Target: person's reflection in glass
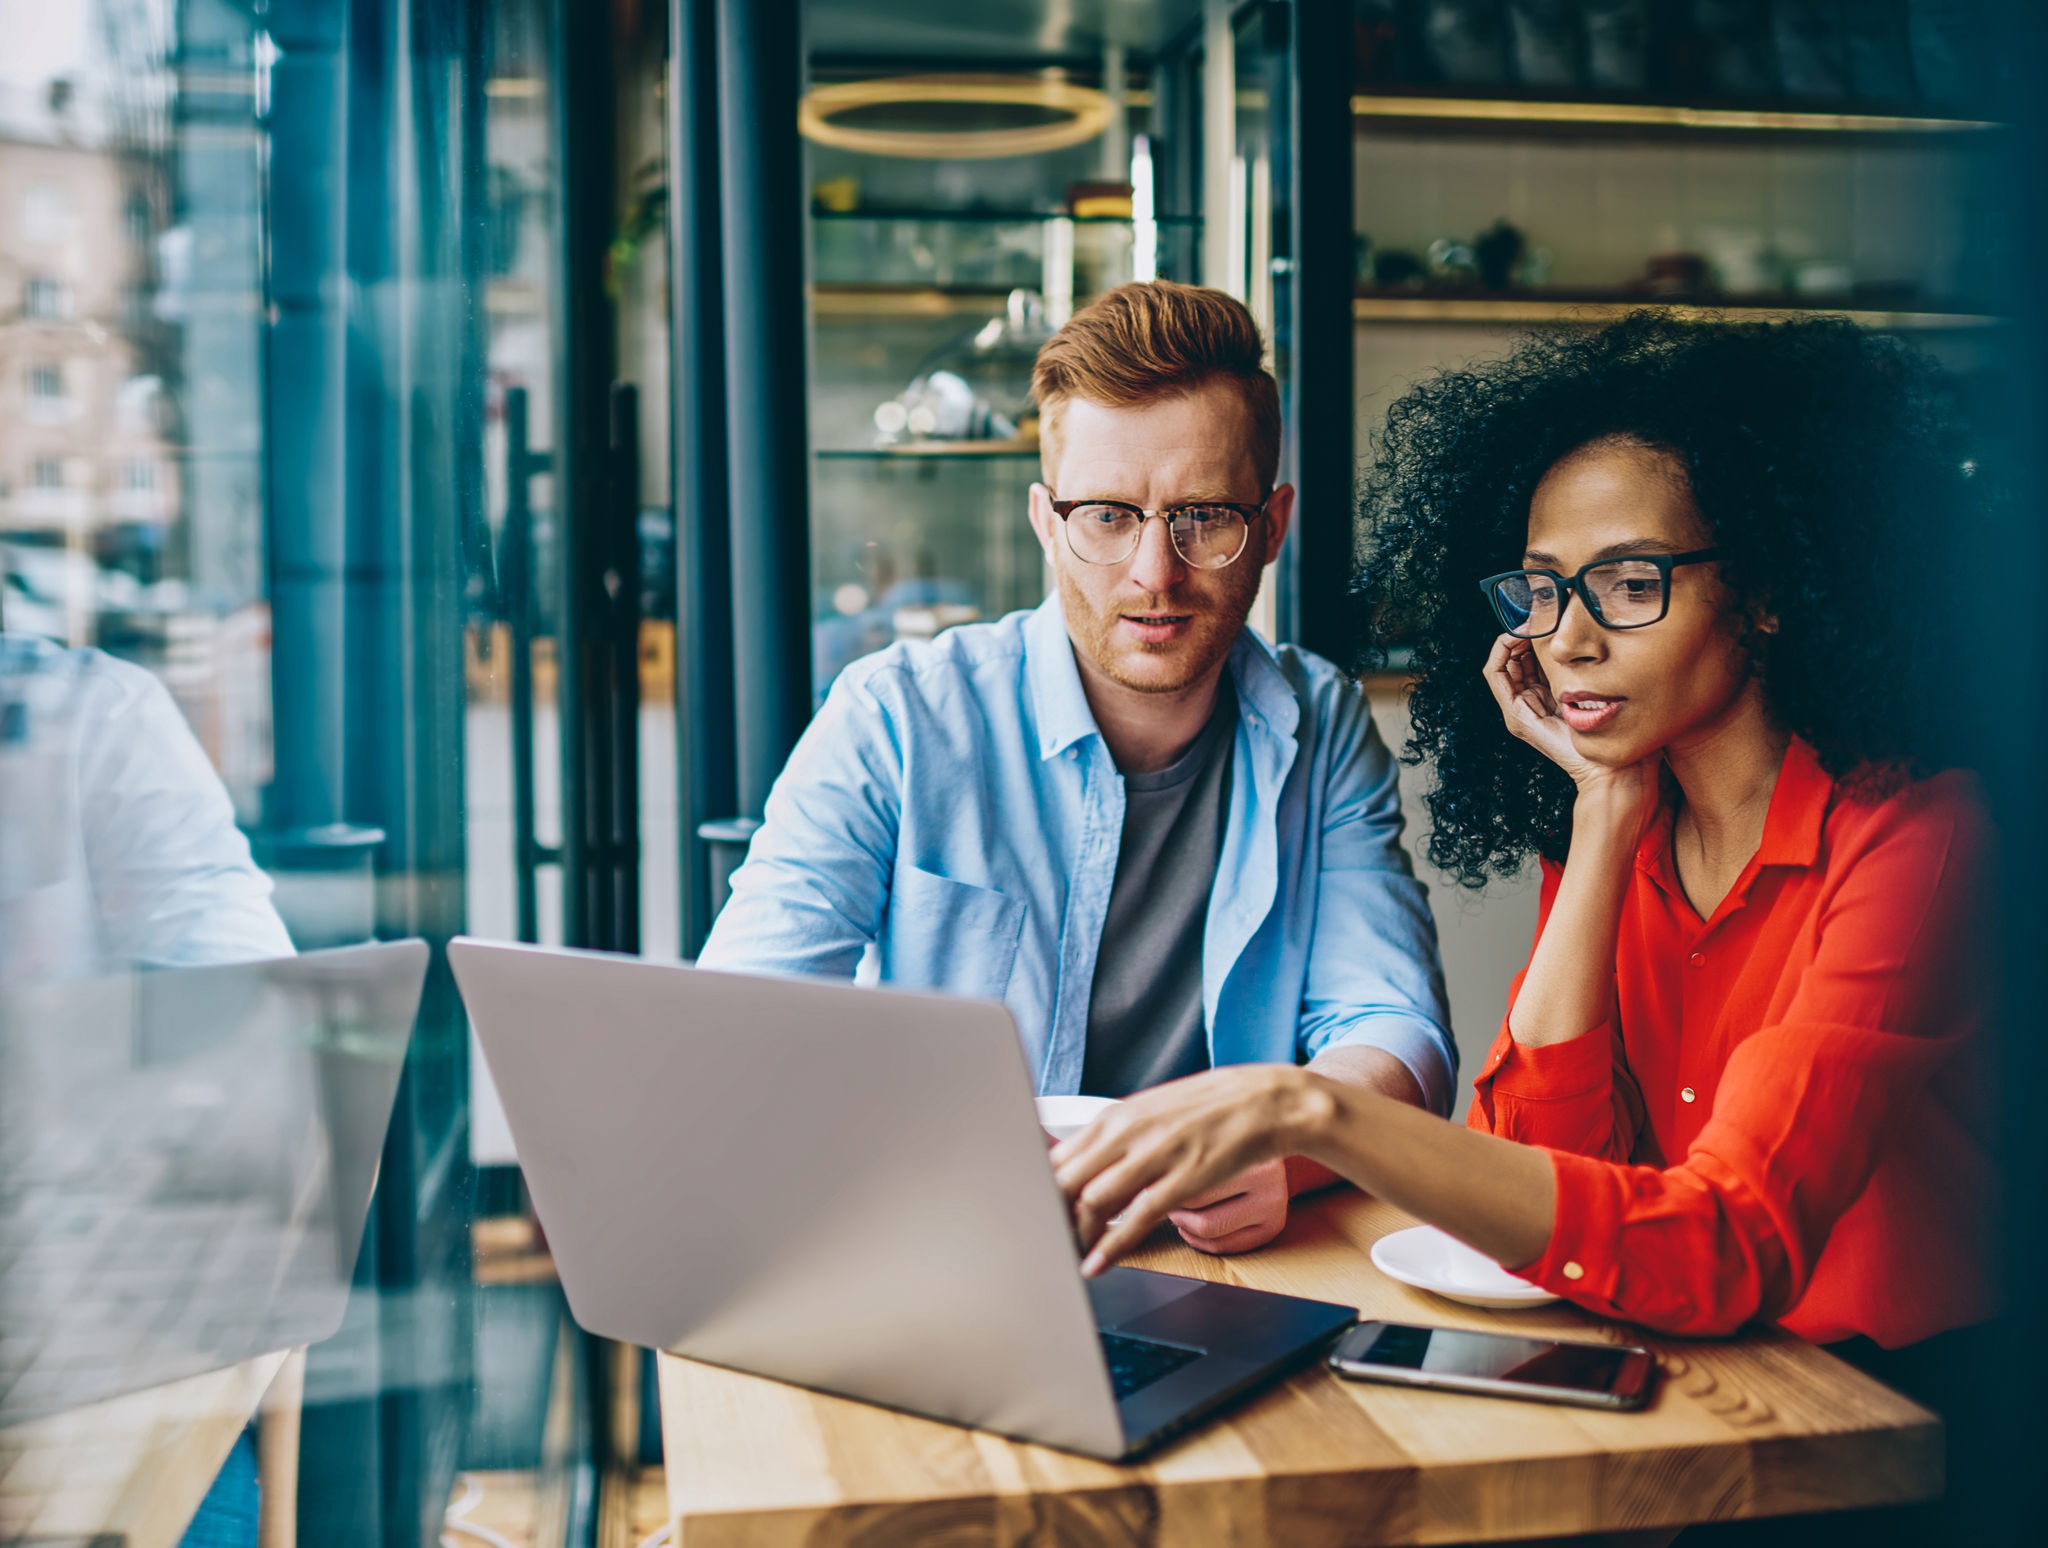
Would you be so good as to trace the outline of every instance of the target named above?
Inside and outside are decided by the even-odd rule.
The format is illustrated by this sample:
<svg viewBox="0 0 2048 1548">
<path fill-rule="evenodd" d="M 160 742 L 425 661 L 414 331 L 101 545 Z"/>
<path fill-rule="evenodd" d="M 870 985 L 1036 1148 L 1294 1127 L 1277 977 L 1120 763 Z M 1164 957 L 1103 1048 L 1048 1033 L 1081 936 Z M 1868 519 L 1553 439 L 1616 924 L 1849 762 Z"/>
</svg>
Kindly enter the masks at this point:
<svg viewBox="0 0 2048 1548">
<path fill-rule="evenodd" d="M 0 626 L 0 987 L 152 967 L 179 967 L 293 955 L 293 941 L 270 900 L 271 882 L 255 865 L 225 788 L 165 687 L 148 671 L 93 649 L 67 649 L 41 637 L 9 634 Z M 254 1446 L 243 1432 L 181 1539 L 185 1548 L 242 1548 L 255 1543 L 258 1493 Z"/>
<path fill-rule="evenodd" d="M 290 955 L 294 946 L 270 899 L 271 882 L 254 864 L 229 796 L 169 693 L 150 672 L 93 649 L 66 649 L 48 640 L 0 631 L 0 985 L 96 975 L 139 967 L 187 966 Z"/>
</svg>

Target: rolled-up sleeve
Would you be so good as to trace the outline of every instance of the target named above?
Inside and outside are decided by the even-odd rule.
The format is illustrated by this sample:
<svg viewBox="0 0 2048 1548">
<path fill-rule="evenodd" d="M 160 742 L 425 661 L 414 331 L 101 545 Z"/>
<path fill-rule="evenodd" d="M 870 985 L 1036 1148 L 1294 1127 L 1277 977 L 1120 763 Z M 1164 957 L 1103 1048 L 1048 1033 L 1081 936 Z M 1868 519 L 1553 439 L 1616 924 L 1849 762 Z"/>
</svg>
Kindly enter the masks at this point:
<svg viewBox="0 0 2048 1548">
<path fill-rule="evenodd" d="M 1298 1032 L 1299 1054 L 1306 1059 L 1338 1047 L 1377 1047 L 1400 1059 L 1417 1081 L 1429 1110 L 1444 1115 L 1451 1106 L 1457 1067 L 1434 923 L 1424 886 L 1415 876 L 1400 841 L 1403 827 L 1397 765 L 1375 728 L 1362 694 L 1346 693 L 1332 717 L 1330 773 L 1322 835 L 1322 866 L 1317 882 L 1315 926 Z"/>
</svg>

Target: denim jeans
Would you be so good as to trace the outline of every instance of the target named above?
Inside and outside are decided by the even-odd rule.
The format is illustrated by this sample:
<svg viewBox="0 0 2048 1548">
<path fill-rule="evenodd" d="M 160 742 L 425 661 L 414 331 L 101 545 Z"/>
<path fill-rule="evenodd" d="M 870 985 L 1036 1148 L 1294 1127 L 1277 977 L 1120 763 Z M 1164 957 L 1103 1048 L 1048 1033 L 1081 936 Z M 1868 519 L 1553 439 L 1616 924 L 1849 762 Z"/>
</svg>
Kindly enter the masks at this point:
<svg viewBox="0 0 2048 1548">
<path fill-rule="evenodd" d="M 259 1483 L 252 1431 L 246 1430 L 239 1436 L 181 1540 L 180 1548 L 255 1548 L 258 1535 Z"/>
</svg>

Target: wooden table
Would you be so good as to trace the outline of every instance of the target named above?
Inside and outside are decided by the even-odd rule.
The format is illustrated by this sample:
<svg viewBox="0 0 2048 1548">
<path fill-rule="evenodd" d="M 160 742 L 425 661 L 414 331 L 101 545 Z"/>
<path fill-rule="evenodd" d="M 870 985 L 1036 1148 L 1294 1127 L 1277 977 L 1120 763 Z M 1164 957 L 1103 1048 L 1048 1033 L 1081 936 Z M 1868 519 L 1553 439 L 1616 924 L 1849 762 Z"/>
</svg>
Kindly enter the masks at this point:
<svg viewBox="0 0 2048 1548">
<path fill-rule="evenodd" d="M 1665 1371 L 1649 1410 L 1622 1414 L 1343 1381 L 1319 1365 L 1234 1408 L 1135 1465 L 1117 1466 L 666 1356 L 660 1362 L 662 1418 L 675 1541 L 690 1548 L 862 1545 L 1231 1545 L 1235 1548 L 1314 1548 L 1321 1544 L 1452 1543 L 1661 1528 L 1708 1520 L 1904 1502 L 1935 1496 L 1943 1483 L 1940 1419 L 1809 1344 L 1778 1332 L 1715 1343 L 1652 1339 L 1565 1306 L 1501 1313 L 1468 1309 L 1386 1279 L 1367 1258 L 1372 1241 L 1411 1222 L 1392 1207 L 1345 1189 L 1298 1203 L 1287 1233 L 1265 1250 L 1228 1260 L 1197 1255 L 1164 1234 L 1134 1265 L 1357 1305 L 1366 1318 L 1652 1343 Z"/>
<path fill-rule="evenodd" d="M 236 1365 L 0 1429 L 0 1542 L 107 1543 L 133 1548 L 175 1548 L 244 1427 L 260 1409 L 266 1422 L 258 1440 L 260 1488 L 259 1548 L 287 1548 L 294 1541 L 299 1413 L 305 1358 L 300 1350 L 268 1354 Z"/>
</svg>

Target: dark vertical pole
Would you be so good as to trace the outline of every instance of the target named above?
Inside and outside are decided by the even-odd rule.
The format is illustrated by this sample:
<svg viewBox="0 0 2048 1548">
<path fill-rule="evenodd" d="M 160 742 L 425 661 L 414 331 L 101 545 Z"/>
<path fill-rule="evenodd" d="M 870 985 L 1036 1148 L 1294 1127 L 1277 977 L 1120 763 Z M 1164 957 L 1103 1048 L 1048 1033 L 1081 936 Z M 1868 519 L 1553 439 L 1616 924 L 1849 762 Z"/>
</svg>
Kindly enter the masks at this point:
<svg viewBox="0 0 2048 1548">
<path fill-rule="evenodd" d="M 1295 71 L 1291 177 L 1286 192 L 1292 211 L 1293 358 L 1288 377 L 1298 510 L 1293 538 L 1293 611 L 1297 642 L 1344 663 L 1354 651 L 1348 619 L 1348 587 L 1354 566 L 1353 133 L 1351 114 L 1352 8 L 1347 0 L 1296 0 L 1293 32 Z"/>
<path fill-rule="evenodd" d="M 1257 31 L 1239 28 L 1237 64 L 1240 86 L 1250 77 L 1265 94 L 1263 150 L 1268 159 L 1271 206 L 1267 216 L 1271 258 L 1269 275 L 1249 275 L 1254 292 L 1263 283 L 1270 286 L 1270 346 L 1282 395 L 1282 439 L 1279 479 L 1298 482 L 1301 442 L 1298 417 L 1305 384 L 1297 368 L 1298 347 L 1295 108 L 1297 88 L 1294 41 L 1295 6 L 1269 2 L 1261 7 Z M 1288 542 L 1268 578 L 1274 597 L 1273 629 L 1277 640 L 1300 640 L 1299 583 L 1300 543 Z"/>
<path fill-rule="evenodd" d="M 639 870 L 639 648 L 641 581 L 639 526 L 639 407 L 637 387 L 624 382 L 613 384 L 610 396 L 610 493 L 606 559 L 600 577 L 604 595 L 602 641 L 605 657 L 602 677 L 609 718 L 608 762 L 610 822 L 601 832 L 604 852 L 599 877 L 610 917 L 604 943 L 608 949 L 636 954 L 640 949 Z"/>
<path fill-rule="evenodd" d="M 343 627 L 346 562 L 346 416 L 349 15 L 343 0 L 277 0 L 263 20 L 278 51 L 270 68 L 267 179 L 263 192 L 269 325 L 264 333 L 264 532 L 272 626 L 273 779 L 265 798 L 265 862 L 277 868 L 279 840 L 334 825 L 343 815 Z M 380 1478 L 399 1461 L 389 1451 L 377 1394 L 348 1399 L 309 1403 L 302 1417 L 305 1452 L 300 1481 L 300 1540 L 311 1547 L 383 1540 Z M 381 1266 L 376 1228 L 364 1233 L 352 1291 L 375 1298 Z M 188 151 L 184 177 L 209 190 L 221 185 L 210 151 L 196 168 Z M 216 339 L 187 337 L 188 358 L 214 367 Z M 179 7 L 180 51 L 192 48 L 188 7 Z M 380 1355 L 374 1315 L 357 1343 Z M 180 219 L 205 231 L 207 211 L 181 208 Z M 189 96 L 179 91 L 180 117 L 194 112 Z M 195 489 L 202 510 L 214 488 Z M 323 1351 L 315 1350 L 308 1363 L 319 1373 Z"/>
<path fill-rule="evenodd" d="M 1199 47 L 1203 30 L 1199 15 L 1159 52 L 1153 66 L 1154 107 L 1151 117 L 1155 212 L 1160 224 L 1157 277 L 1189 283 L 1198 283 L 1200 238 L 1199 213 L 1201 112 Z"/>
<path fill-rule="evenodd" d="M 699 828 L 738 811 L 735 754 L 732 616 L 718 124 L 716 0 L 671 0 L 669 221 L 672 269 L 672 487 L 676 513 L 677 643 L 675 680 L 681 897 L 681 953 L 694 958 L 709 931 L 713 913 L 708 850 Z"/>
<path fill-rule="evenodd" d="M 536 813 L 533 762 L 533 687 L 534 597 L 531 479 L 537 460 L 530 449 L 529 394 L 526 388 L 508 388 L 504 394 L 506 500 L 501 551 L 500 589 L 507 625 L 509 662 L 509 704 L 517 938 L 528 943 L 539 941 L 536 873 L 541 857 L 535 834 Z"/>
<path fill-rule="evenodd" d="M 800 8 L 796 0 L 718 0 L 718 45 L 730 475 L 738 791 L 741 816 L 760 817 L 767 793 L 810 715 L 808 469 L 806 365 L 805 221 L 797 114 L 802 74 Z"/>
<path fill-rule="evenodd" d="M 561 2 L 554 8 L 555 138 L 559 183 L 555 472 L 562 576 L 557 629 L 558 691 L 563 813 L 563 937 L 566 945 L 605 946 L 610 919 L 598 918 L 599 879 L 589 835 L 610 831 L 610 781 L 592 768 L 607 758 L 611 734 L 590 631 L 606 614 L 603 574 L 609 511 L 610 426 L 609 393 L 614 374 L 615 323 L 604 270 L 616 220 L 614 109 L 609 9 Z"/>
<path fill-rule="evenodd" d="M 267 536 L 272 630 L 274 776 L 267 801 L 266 826 L 276 833 L 324 827 L 343 818 L 344 592 L 347 529 L 344 502 L 348 120 L 347 10 L 340 0 L 286 0 L 267 19 L 280 54 L 271 67 L 268 289 L 273 312 L 265 340 Z"/>
</svg>

